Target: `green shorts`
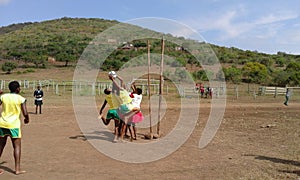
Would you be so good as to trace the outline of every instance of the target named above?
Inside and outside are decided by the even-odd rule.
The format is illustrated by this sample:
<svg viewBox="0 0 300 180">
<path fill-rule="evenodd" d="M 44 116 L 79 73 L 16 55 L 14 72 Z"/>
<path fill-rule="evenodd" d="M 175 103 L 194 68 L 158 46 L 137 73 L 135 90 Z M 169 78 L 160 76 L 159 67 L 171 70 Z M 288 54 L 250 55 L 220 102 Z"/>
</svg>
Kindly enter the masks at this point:
<svg viewBox="0 0 300 180">
<path fill-rule="evenodd" d="M 128 103 L 130 104 L 122 104 L 119 108 L 120 113 L 123 115 L 127 113 L 131 112 L 132 108 L 133 108 L 132 104 Z"/>
<path fill-rule="evenodd" d="M 116 109 L 112 109 L 108 110 L 106 117 L 106 119 L 113 119 L 120 120 L 120 118 Z"/>
<path fill-rule="evenodd" d="M 21 129 L 19 128 L 10 129 L 4 128 L 0 128 L 0 137 L 10 136 L 12 138 L 21 138 Z"/>
</svg>

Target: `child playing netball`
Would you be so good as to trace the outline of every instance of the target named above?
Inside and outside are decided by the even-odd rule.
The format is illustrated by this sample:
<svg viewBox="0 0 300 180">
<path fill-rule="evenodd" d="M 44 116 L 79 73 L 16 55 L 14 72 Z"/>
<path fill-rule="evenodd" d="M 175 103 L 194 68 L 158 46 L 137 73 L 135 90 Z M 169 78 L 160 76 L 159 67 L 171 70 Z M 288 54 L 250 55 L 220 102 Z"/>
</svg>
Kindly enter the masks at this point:
<svg viewBox="0 0 300 180">
<path fill-rule="evenodd" d="M 142 89 L 138 88 L 136 88 L 134 81 L 131 86 L 131 87 L 133 91 L 130 95 L 130 96 L 132 99 L 133 110 L 134 108 L 135 110 L 126 115 L 129 120 L 128 119 L 127 128 L 128 130 L 129 128 L 131 140 L 133 139 L 136 140 L 136 126 L 135 128 L 136 123 L 140 122 L 143 120 L 143 116 L 140 110 L 140 106 L 142 99 Z M 133 134 L 132 132 L 133 130 Z"/>
<path fill-rule="evenodd" d="M 10 93 L 5 94 L 1 95 L 0 100 L 0 105 L 2 105 L 2 111 L 0 119 L 0 158 L 1 156 L 7 141 L 7 137 L 10 136 L 13 146 L 14 150 L 15 170 L 16 175 L 26 172 L 20 170 L 21 145 L 21 126 L 20 115 L 22 111 L 24 118 L 24 123 L 27 124 L 29 123 L 29 118 L 26 106 L 26 99 L 19 94 L 20 90 L 20 85 L 17 81 L 13 81 L 9 83 Z M 0 170 L 0 175 L 5 171 Z"/>
<path fill-rule="evenodd" d="M 124 136 L 127 125 L 129 118 L 140 111 L 140 107 L 133 104 L 132 101 L 133 101 L 128 92 L 125 88 L 124 86 L 123 79 L 119 76 L 114 77 L 111 75 L 109 75 L 109 77 L 112 81 L 113 83 L 113 87 L 115 87 L 117 92 L 115 97 L 119 97 L 118 98 L 120 105 L 118 109 L 119 115 L 122 118 L 120 119 L 124 119 L 124 123 L 122 126 L 121 131 L 121 135 L 120 137 L 122 142 Z M 119 79 L 121 83 L 121 86 L 117 84 L 115 78 Z"/>
<path fill-rule="evenodd" d="M 120 122 L 120 118 L 117 111 L 118 107 L 118 103 L 116 102 L 114 102 L 114 97 L 113 99 L 114 94 L 110 92 L 112 92 L 113 91 L 109 88 L 106 88 L 104 91 L 104 92 L 106 96 L 103 104 L 100 110 L 99 114 L 100 114 L 99 118 L 101 118 L 104 124 L 107 125 L 110 123 L 110 120 L 114 119 L 115 125 L 114 131 L 115 135 L 113 142 L 116 142 L 119 134 L 120 134 L 119 126 Z M 104 107 L 105 109 L 106 104 L 109 104 L 109 109 L 107 113 L 106 118 L 103 117 L 102 114 Z"/>
</svg>

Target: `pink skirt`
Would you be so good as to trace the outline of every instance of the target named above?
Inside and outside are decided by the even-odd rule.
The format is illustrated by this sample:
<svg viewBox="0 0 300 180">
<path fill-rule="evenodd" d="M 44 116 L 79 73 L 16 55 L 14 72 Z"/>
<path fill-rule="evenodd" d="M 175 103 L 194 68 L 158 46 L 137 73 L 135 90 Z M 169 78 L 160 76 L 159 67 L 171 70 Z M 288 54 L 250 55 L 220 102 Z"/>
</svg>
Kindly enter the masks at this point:
<svg viewBox="0 0 300 180">
<path fill-rule="evenodd" d="M 137 123 L 143 121 L 144 117 L 141 111 L 139 111 L 139 112 L 132 116 L 131 121 L 133 123 Z"/>
</svg>

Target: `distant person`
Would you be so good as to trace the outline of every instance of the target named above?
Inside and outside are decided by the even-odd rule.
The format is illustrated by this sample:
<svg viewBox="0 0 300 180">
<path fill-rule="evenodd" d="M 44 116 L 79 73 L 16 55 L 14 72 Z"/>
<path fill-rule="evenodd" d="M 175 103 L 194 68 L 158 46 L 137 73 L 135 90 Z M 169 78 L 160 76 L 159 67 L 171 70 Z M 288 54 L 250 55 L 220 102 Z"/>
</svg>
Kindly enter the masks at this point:
<svg viewBox="0 0 300 180">
<path fill-rule="evenodd" d="M 38 110 L 39 107 L 39 112 L 41 115 L 42 111 L 43 98 L 44 94 L 43 91 L 42 91 L 40 86 L 37 86 L 37 88 L 34 92 L 35 101 L 36 111 L 35 113 L 37 114 Z"/>
<path fill-rule="evenodd" d="M 210 98 L 212 98 L 214 89 L 212 88 L 209 89 L 209 94 Z"/>
<path fill-rule="evenodd" d="M 291 94 L 290 95 L 290 91 L 288 87 L 286 90 L 285 96 L 286 100 L 285 99 L 284 105 L 288 106 L 288 102 Z"/>
<path fill-rule="evenodd" d="M 204 96 L 205 89 L 204 86 L 201 86 L 200 88 L 201 98 L 205 97 Z"/>
<path fill-rule="evenodd" d="M 17 81 L 13 81 L 9 83 L 9 87 L 10 93 L 7 93 L 0 96 L 0 105 L 2 105 L 2 111 L 0 119 L 0 158 L 2 154 L 7 141 L 7 137 L 10 136 L 13 146 L 14 150 L 15 170 L 15 175 L 21 174 L 26 172 L 24 171 L 20 171 L 21 145 L 21 122 L 20 118 L 21 110 L 24 117 L 24 123 L 27 124 L 29 123 L 29 116 L 27 110 L 26 103 L 26 99 L 19 94 L 20 90 L 20 85 Z M 0 174 L 4 174 L 4 171 L 0 169 Z"/>
<path fill-rule="evenodd" d="M 205 90 L 205 98 L 209 98 L 208 97 L 210 94 L 210 87 L 208 86 Z"/>
</svg>

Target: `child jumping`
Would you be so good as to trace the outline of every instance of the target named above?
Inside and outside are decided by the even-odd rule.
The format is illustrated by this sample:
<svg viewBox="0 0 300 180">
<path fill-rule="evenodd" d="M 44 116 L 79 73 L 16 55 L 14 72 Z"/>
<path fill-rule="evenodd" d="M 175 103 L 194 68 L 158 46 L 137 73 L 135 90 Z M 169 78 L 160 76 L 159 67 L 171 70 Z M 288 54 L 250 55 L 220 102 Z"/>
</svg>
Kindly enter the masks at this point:
<svg viewBox="0 0 300 180">
<path fill-rule="evenodd" d="M 110 122 L 110 120 L 114 119 L 115 125 L 114 131 L 115 135 L 113 142 L 116 142 L 118 137 L 120 134 L 119 126 L 120 122 L 120 118 L 117 111 L 118 107 L 118 103 L 116 102 L 114 102 L 114 97 L 113 99 L 114 94 L 110 92 L 112 92 L 113 91 L 109 88 L 106 88 L 104 91 L 104 92 L 106 95 L 104 102 L 100 110 L 99 114 L 100 114 L 99 118 L 102 119 L 103 123 L 106 125 L 108 125 Z M 109 104 L 109 109 L 107 113 L 106 118 L 103 117 L 102 114 L 104 107 L 105 109 L 106 104 Z"/>
<path fill-rule="evenodd" d="M 132 97 L 132 102 L 133 108 L 134 108 L 137 110 L 130 113 L 126 115 L 129 119 L 127 125 L 127 129 L 129 129 L 131 140 L 136 140 L 137 135 L 136 134 L 136 126 L 135 128 L 136 123 L 141 122 L 143 119 L 143 115 L 141 111 L 140 110 L 140 106 L 142 99 L 142 89 L 140 88 L 136 88 L 134 81 L 131 86 L 131 87 L 133 91 L 130 95 L 131 99 Z M 133 130 L 133 134 L 132 132 Z"/>
<path fill-rule="evenodd" d="M 5 94 L 1 95 L 0 100 L 0 105 L 2 105 L 2 111 L 0 119 L 0 158 L 2 154 L 7 141 L 7 137 L 10 136 L 13 146 L 14 150 L 15 170 L 15 175 L 21 174 L 26 172 L 24 171 L 20 171 L 21 145 L 21 126 L 20 115 L 22 111 L 24 118 L 24 123 L 27 124 L 29 123 L 29 116 L 27 110 L 26 103 L 26 99 L 19 94 L 20 90 L 20 85 L 17 81 L 13 81 L 9 83 L 10 93 Z M 3 174 L 4 171 L 0 169 L 0 174 Z"/>
<path fill-rule="evenodd" d="M 112 81 L 113 83 L 113 87 L 115 87 L 117 93 L 115 93 L 119 100 L 120 105 L 118 109 L 119 116 L 124 120 L 124 121 L 121 127 L 121 133 L 120 137 L 122 142 L 125 133 L 129 118 L 130 118 L 135 114 L 141 111 L 139 105 L 141 101 L 141 95 L 137 96 L 139 97 L 137 101 L 134 105 L 133 103 L 133 99 L 130 96 L 124 85 L 123 80 L 120 76 L 115 77 L 120 80 L 121 84 L 122 85 L 117 84 L 115 78 L 111 75 L 109 75 L 109 77 Z M 137 103 L 138 105 L 135 104 Z"/>
</svg>

